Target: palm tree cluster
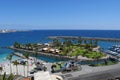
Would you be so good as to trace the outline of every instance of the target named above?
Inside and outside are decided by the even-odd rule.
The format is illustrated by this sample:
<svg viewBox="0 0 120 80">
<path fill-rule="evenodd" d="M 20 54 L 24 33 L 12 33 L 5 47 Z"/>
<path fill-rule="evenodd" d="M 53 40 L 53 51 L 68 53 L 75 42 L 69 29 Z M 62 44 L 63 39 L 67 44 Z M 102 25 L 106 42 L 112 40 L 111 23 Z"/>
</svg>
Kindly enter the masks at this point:
<svg viewBox="0 0 120 80">
<path fill-rule="evenodd" d="M 31 53 L 24 53 L 23 55 L 25 56 L 27 60 L 28 61 L 30 54 Z M 29 63 L 27 62 L 27 77 L 28 75 L 29 67 Z"/>
<path fill-rule="evenodd" d="M 20 43 L 16 42 L 15 42 L 13 46 L 16 48 L 20 48 Z"/>
<path fill-rule="evenodd" d="M 12 62 L 13 54 L 9 54 L 11 55 L 8 55 L 6 59 L 10 61 L 10 73 L 12 73 L 12 69 L 11 64 Z"/>
<path fill-rule="evenodd" d="M 42 43 L 41 45 L 35 44 L 37 43 L 32 44 L 32 43 L 23 44 L 16 42 L 15 42 L 13 46 L 15 48 L 28 50 L 37 50 L 42 47 L 43 47 Z"/>
<path fill-rule="evenodd" d="M 23 55 L 26 57 L 27 61 L 22 61 L 20 64 L 17 60 L 13 61 L 12 62 L 13 54 L 8 55 L 6 58 L 6 59 L 10 61 L 10 72 L 12 75 L 12 68 L 11 64 L 14 63 L 12 64 L 16 66 L 16 75 L 19 75 L 18 70 L 18 65 L 21 65 L 19 64 L 23 65 L 24 69 L 24 77 L 25 75 L 25 67 L 27 64 L 27 77 L 28 75 L 29 67 L 28 62 L 28 58 L 29 60 L 30 53 L 24 53 Z M 0 67 L 0 71 L 2 71 L 2 67 Z M 36 56 L 37 58 L 37 55 Z"/>
<path fill-rule="evenodd" d="M 60 50 L 61 50 L 61 54 L 64 56 L 75 56 L 76 57 L 80 55 L 83 56 L 94 59 L 104 57 L 102 56 L 106 56 L 104 54 L 99 52 L 93 51 L 93 47 L 94 48 L 98 46 L 98 41 L 96 40 L 88 40 L 76 39 L 78 40 L 70 39 L 66 39 L 62 40 L 62 42 L 59 41 L 61 40 L 55 39 L 54 38 L 53 43 L 56 44 L 57 46 L 54 47 L 56 48 L 56 47 Z M 63 41 L 63 45 L 62 43 Z M 60 44 L 58 45 L 57 44 Z"/>
<path fill-rule="evenodd" d="M 18 67 L 17 67 L 19 63 L 16 59 L 14 62 L 13 60 L 13 63 L 16 67 L 16 72 L 18 76 Z"/>
</svg>

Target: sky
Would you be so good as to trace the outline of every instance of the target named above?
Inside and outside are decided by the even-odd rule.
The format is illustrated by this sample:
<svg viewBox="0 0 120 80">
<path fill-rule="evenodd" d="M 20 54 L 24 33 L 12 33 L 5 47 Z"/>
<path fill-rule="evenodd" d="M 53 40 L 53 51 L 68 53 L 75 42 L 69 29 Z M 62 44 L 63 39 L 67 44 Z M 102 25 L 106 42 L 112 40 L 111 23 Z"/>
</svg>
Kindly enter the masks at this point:
<svg viewBox="0 0 120 80">
<path fill-rule="evenodd" d="M 101 30 L 120 30 L 120 0 L 0 0 L 0 29 L 78 29 L 85 29 L 90 30 L 88 29 Z"/>
</svg>

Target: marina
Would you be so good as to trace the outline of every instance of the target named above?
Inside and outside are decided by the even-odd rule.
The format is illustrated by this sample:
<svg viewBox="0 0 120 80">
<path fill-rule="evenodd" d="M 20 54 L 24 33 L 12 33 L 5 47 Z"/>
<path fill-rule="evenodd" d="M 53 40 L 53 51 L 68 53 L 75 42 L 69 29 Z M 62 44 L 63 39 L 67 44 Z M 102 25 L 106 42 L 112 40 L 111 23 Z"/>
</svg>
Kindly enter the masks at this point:
<svg viewBox="0 0 120 80">
<path fill-rule="evenodd" d="M 89 77 L 86 75 L 90 74 L 94 74 L 93 75 L 89 75 L 90 78 L 88 80 L 91 79 L 92 80 L 96 79 L 94 77 L 96 73 L 101 73 L 97 76 L 101 76 L 101 74 L 104 74 L 104 70 L 106 72 L 107 70 L 113 70 L 114 72 L 114 69 L 118 68 L 119 64 L 119 62 L 118 61 L 114 63 L 113 63 L 115 58 L 115 60 L 119 59 L 118 60 L 120 59 L 114 55 L 107 54 L 109 55 L 104 57 L 98 60 L 88 58 L 80 56 L 77 58 L 81 58 L 79 59 L 77 59 L 77 64 L 79 68 L 79 69 L 75 66 L 70 69 L 69 68 L 71 64 L 70 65 L 69 61 L 73 61 L 76 60 L 76 57 L 64 56 L 59 53 L 59 47 L 58 49 L 50 46 L 51 44 L 50 40 L 55 39 L 57 38 L 51 38 L 49 41 L 49 37 L 48 35 L 48 40 L 46 39 L 47 42 L 43 42 L 44 44 L 42 48 L 41 45 L 42 42 L 35 42 L 39 45 L 35 47 L 34 46 L 35 43 L 32 43 L 31 41 L 31 46 L 33 46 L 33 51 L 29 46 L 29 48 L 25 45 L 29 43 L 21 43 L 21 48 L 14 48 L 16 47 L 10 45 L 6 45 L 10 47 L 7 47 L 3 46 L 0 48 L 6 51 L 11 51 L 11 53 L 9 53 L 14 55 L 12 56 L 16 56 L 19 57 L 14 60 L 12 60 L 14 63 L 16 59 L 19 63 L 18 68 L 18 74 L 22 75 L 22 77 L 20 76 L 19 78 L 23 79 L 24 78 L 28 75 L 27 74 L 32 77 L 33 76 L 33 73 L 37 73 L 36 69 L 36 65 L 34 63 L 35 61 L 39 62 L 43 64 L 47 67 L 47 72 L 51 74 L 50 75 L 57 75 L 63 78 L 60 79 L 63 80 L 69 80 L 85 79 L 87 80 L 86 77 Z M 14 74 L 16 75 L 17 73 L 16 67 L 13 62 L 12 64 L 8 62 L 0 65 L 4 66 L 3 67 L 2 75 L 5 72 L 7 72 L 7 74 L 10 74 L 10 64 L 12 65 L 13 73 Z M 29 72 L 27 72 L 27 65 L 26 63 L 25 70 L 25 76 L 24 74 L 24 67 L 20 63 L 24 61 L 27 62 L 28 60 L 29 64 Z M 104 42 L 104 43 L 108 42 L 110 43 L 115 42 L 115 44 L 119 44 L 119 41 L 117 41 L 113 38 L 114 40 L 107 41 L 107 39 L 103 40 L 98 40 L 98 42 Z M 68 38 L 64 38 L 66 40 L 78 40 L 78 37 L 74 36 L 73 35 L 71 39 L 71 36 L 64 36 Z M 91 37 L 93 38 L 92 40 L 90 36 L 89 38 L 91 39 L 86 38 L 84 39 L 83 38 L 80 40 L 83 40 L 83 44 L 84 44 L 84 40 L 90 41 L 90 40 L 93 41 L 93 45 L 95 40 L 96 41 L 97 40 L 96 37 Z M 38 50 L 38 54 L 37 61 L 34 55 L 35 52 L 36 54 L 35 48 L 39 48 Z M 58 67 L 53 69 L 55 69 L 55 72 L 55 73 L 50 72 L 52 71 L 54 72 L 51 68 L 52 65 L 56 65 Z M 29 53 L 31 54 L 29 58 L 29 60 L 23 55 L 27 53 Z M 63 39 L 63 38 L 63 36 L 58 36 L 57 36 L 59 40 Z M 99 51 L 97 47 L 96 47 L 92 50 L 96 51 Z M 111 77 L 111 79 L 114 79 L 119 77 Z M 72 45 L 73 49 L 76 48 L 74 45 Z M 59 67 L 59 64 L 61 64 L 62 68 Z M 44 74 L 44 72 L 41 71 L 39 72 Z M 111 63 L 111 59 L 108 59 L 112 57 L 112 61 Z M 23 70 L 20 71 L 19 68 L 23 69 Z M 50 76 L 47 74 L 45 72 L 46 76 Z M 61 71 L 65 69 L 65 71 L 63 72 Z M 61 72 L 56 72 L 56 70 L 59 71 Z M 41 67 L 43 70 L 45 69 Z M 109 78 L 105 78 L 103 79 L 107 79 Z M 108 73 L 112 73 L 112 71 L 111 72 Z M 12 45 L 14 44 L 13 42 Z M 110 47 L 109 45 L 108 48 Z M 64 65 L 67 64 L 66 66 Z M 102 73 L 101 71 L 102 69 Z M 32 74 L 30 74 L 31 72 Z M 111 45 L 112 47 L 112 44 Z"/>
</svg>

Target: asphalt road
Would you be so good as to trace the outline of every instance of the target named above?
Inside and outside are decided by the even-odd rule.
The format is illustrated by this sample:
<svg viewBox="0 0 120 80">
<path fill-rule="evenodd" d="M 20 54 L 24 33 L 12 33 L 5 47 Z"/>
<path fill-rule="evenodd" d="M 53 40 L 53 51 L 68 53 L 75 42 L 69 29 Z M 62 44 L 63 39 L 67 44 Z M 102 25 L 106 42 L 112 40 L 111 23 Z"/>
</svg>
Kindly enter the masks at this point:
<svg viewBox="0 0 120 80">
<path fill-rule="evenodd" d="M 78 77 L 68 78 L 68 80 L 120 80 L 120 68 L 116 69 L 114 69 L 105 71 L 97 72 L 89 74 L 79 75 Z"/>
</svg>

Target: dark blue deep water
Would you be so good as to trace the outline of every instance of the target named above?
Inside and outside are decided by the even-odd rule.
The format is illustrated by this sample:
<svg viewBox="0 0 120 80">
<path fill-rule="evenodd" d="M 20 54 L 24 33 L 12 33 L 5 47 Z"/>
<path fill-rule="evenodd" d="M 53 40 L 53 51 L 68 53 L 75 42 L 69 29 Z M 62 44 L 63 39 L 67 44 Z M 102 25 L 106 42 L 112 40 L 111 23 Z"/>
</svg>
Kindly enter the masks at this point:
<svg viewBox="0 0 120 80">
<path fill-rule="evenodd" d="M 120 38 L 120 30 L 32 30 L 34 31 L 18 32 L 12 33 L 8 33 L 0 34 L 0 47 L 8 46 L 12 45 L 15 41 L 22 43 L 29 43 L 44 42 L 48 42 L 47 37 L 50 36 L 76 36 L 91 37 L 97 37 L 112 38 Z M 11 53 L 12 51 L 13 50 L 9 50 L 0 48 L 0 61 L 3 61 L 6 56 L 7 55 Z M 120 44 L 120 43 L 116 42 L 99 42 L 99 45 L 104 48 L 106 49 L 113 45 L 114 44 Z M 49 60 L 54 61 L 54 59 L 50 59 L 45 57 L 45 59 L 42 55 L 42 57 L 40 57 L 42 60 L 51 61 Z"/>
</svg>

